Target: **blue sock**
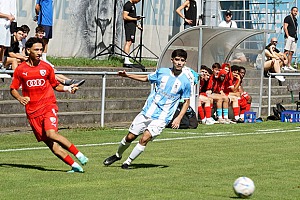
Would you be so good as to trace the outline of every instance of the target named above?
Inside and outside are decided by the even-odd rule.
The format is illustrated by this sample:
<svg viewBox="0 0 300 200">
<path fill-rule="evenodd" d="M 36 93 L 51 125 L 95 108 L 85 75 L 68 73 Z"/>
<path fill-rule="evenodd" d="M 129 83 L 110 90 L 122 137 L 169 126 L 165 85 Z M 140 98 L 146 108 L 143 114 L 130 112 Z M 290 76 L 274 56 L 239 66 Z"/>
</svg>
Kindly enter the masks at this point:
<svg viewBox="0 0 300 200">
<path fill-rule="evenodd" d="M 228 107 L 227 109 L 223 109 L 224 118 L 227 119 L 228 119 Z"/>
<path fill-rule="evenodd" d="M 217 114 L 218 118 L 220 118 L 221 120 L 222 116 L 222 109 L 221 108 L 217 108 Z"/>
</svg>

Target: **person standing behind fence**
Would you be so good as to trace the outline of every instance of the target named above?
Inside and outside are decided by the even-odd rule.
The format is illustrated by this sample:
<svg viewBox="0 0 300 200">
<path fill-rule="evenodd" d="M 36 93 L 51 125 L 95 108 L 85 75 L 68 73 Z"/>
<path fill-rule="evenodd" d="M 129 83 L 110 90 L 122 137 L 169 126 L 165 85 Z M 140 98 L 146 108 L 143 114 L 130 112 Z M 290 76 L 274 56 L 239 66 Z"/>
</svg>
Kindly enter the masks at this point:
<svg viewBox="0 0 300 200">
<path fill-rule="evenodd" d="M 230 10 L 226 10 L 225 15 L 225 20 L 222 21 L 219 25 L 219 27 L 223 27 L 234 28 L 238 28 L 237 25 L 237 23 L 233 20 L 232 19 L 232 12 Z"/>
<path fill-rule="evenodd" d="M 125 55 L 125 57 L 124 64 L 128 65 L 132 64 L 129 59 L 130 48 L 133 42 L 134 44 L 135 42 L 136 27 L 138 27 L 141 31 L 142 29 L 142 27 L 137 24 L 137 21 L 141 19 L 141 16 L 137 16 L 136 13 L 136 9 L 135 4 L 136 4 L 141 1 L 139 0 L 130 0 L 124 4 L 123 9 L 123 14 L 124 26 L 125 32 L 126 42 L 124 46 L 124 52 L 128 55 Z"/>
<path fill-rule="evenodd" d="M 298 41 L 297 32 L 297 25 L 298 27 L 297 19 L 296 17 L 298 12 L 298 8 L 297 7 L 293 7 L 292 6 L 290 15 L 286 16 L 284 19 L 284 23 L 283 27 L 285 35 L 284 34 L 285 42 L 284 53 L 287 55 L 288 59 L 287 67 L 291 68 L 291 65 L 293 54 L 296 51 L 297 47 L 297 39 Z"/>
<path fill-rule="evenodd" d="M 48 46 L 49 41 L 52 37 L 52 33 L 53 19 L 53 0 L 36 0 L 35 11 L 36 16 L 34 17 L 34 21 L 37 21 L 37 24 L 43 26 L 45 30 L 45 34 L 43 38 L 43 39 L 45 46 L 44 51 L 42 54 L 42 60 L 46 62 L 48 62 L 46 56 L 47 58 Z"/>
<path fill-rule="evenodd" d="M 186 0 L 183 4 L 176 9 L 176 13 L 184 20 L 184 29 L 190 28 L 190 27 L 198 25 L 197 24 L 197 5 L 195 0 Z M 184 16 L 181 12 L 181 10 L 184 10 Z"/>
<path fill-rule="evenodd" d="M 231 10 L 226 10 L 224 16 L 225 16 L 225 20 L 224 20 L 218 25 L 219 27 L 232 28 L 238 28 L 236 21 L 232 20 L 232 17 L 233 15 Z M 229 60 L 230 63 L 243 63 L 247 62 L 247 59 L 244 53 L 240 51 L 241 52 L 236 52 L 232 54 Z M 226 46 L 229 45 L 225 48 L 231 49 L 231 45 L 226 44 Z M 238 45 L 237 49 L 241 48 Z"/>
<path fill-rule="evenodd" d="M 16 0 L 0 0 L 0 69 L 4 63 L 4 53 L 6 49 L 6 48 L 10 47 L 11 41 L 11 37 L 10 26 L 11 22 L 12 22 L 15 20 L 16 16 L 14 15 L 13 14 L 16 9 Z"/>
</svg>

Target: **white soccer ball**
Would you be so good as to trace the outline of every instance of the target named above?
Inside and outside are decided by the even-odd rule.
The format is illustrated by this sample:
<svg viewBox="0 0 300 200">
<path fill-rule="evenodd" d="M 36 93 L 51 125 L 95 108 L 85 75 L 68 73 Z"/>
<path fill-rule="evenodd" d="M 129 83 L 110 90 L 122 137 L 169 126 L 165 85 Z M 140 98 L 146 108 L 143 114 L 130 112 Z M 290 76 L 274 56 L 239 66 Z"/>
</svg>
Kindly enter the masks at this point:
<svg viewBox="0 0 300 200">
<path fill-rule="evenodd" d="M 234 181 L 233 188 L 236 195 L 241 198 L 248 198 L 254 193 L 255 187 L 254 183 L 250 178 L 246 177 L 239 177 Z"/>
</svg>

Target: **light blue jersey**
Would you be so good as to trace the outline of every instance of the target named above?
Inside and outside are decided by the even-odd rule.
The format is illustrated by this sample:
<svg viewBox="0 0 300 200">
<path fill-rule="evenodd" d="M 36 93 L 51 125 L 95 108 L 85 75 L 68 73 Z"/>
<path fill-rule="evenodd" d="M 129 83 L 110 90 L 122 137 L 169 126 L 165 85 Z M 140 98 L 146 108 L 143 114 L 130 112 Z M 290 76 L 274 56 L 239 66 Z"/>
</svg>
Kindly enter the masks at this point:
<svg viewBox="0 0 300 200">
<path fill-rule="evenodd" d="M 171 121 L 176 109 L 177 109 L 179 102 L 180 98 L 186 99 L 190 99 L 191 89 L 191 85 L 189 80 L 185 74 L 183 73 L 176 77 L 169 68 L 160 68 L 155 72 L 148 75 L 148 79 L 152 84 L 155 83 L 155 88 L 150 94 L 141 112 L 144 115 L 150 118 L 155 119 L 165 120 L 167 124 Z"/>
<path fill-rule="evenodd" d="M 41 9 L 39 13 L 38 19 L 38 23 L 39 25 L 52 26 L 53 24 L 53 0 L 36 0 L 36 3 L 40 5 L 41 7 Z"/>
</svg>

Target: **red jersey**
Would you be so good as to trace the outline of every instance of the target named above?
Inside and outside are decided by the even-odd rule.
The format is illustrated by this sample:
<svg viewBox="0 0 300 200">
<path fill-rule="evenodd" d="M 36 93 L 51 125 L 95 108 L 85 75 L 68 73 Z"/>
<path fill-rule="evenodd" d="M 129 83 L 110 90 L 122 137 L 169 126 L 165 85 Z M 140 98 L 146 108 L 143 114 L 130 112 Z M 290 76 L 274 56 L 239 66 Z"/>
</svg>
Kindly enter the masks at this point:
<svg viewBox="0 0 300 200">
<path fill-rule="evenodd" d="M 227 76 L 228 78 L 225 79 L 223 83 L 223 87 L 222 88 L 224 93 L 227 95 L 231 92 L 233 92 L 233 90 L 232 90 L 235 84 L 234 84 L 232 79 L 230 79 L 229 76 Z"/>
<path fill-rule="evenodd" d="M 15 70 L 13 75 L 13 79 L 10 88 L 18 90 L 22 85 L 22 95 L 30 97 L 29 103 L 25 106 L 26 114 L 30 117 L 35 117 L 43 114 L 43 110 L 49 105 L 56 104 L 56 99 L 53 88 L 57 86 L 59 83 L 55 78 L 55 74 L 53 69 L 50 65 L 43 61 L 39 62 L 38 66 L 30 66 L 25 62 L 21 63 Z"/>
<path fill-rule="evenodd" d="M 217 81 L 217 77 L 216 79 L 214 75 L 212 75 L 208 81 L 207 90 L 212 90 L 213 88 L 213 87 Z"/>
<path fill-rule="evenodd" d="M 208 87 L 209 80 L 205 81 L 206 80 L 201 80 L 200 78 L 200 93 L 205 93 L 207 91 L 207 87 Z"/>
</svg>

